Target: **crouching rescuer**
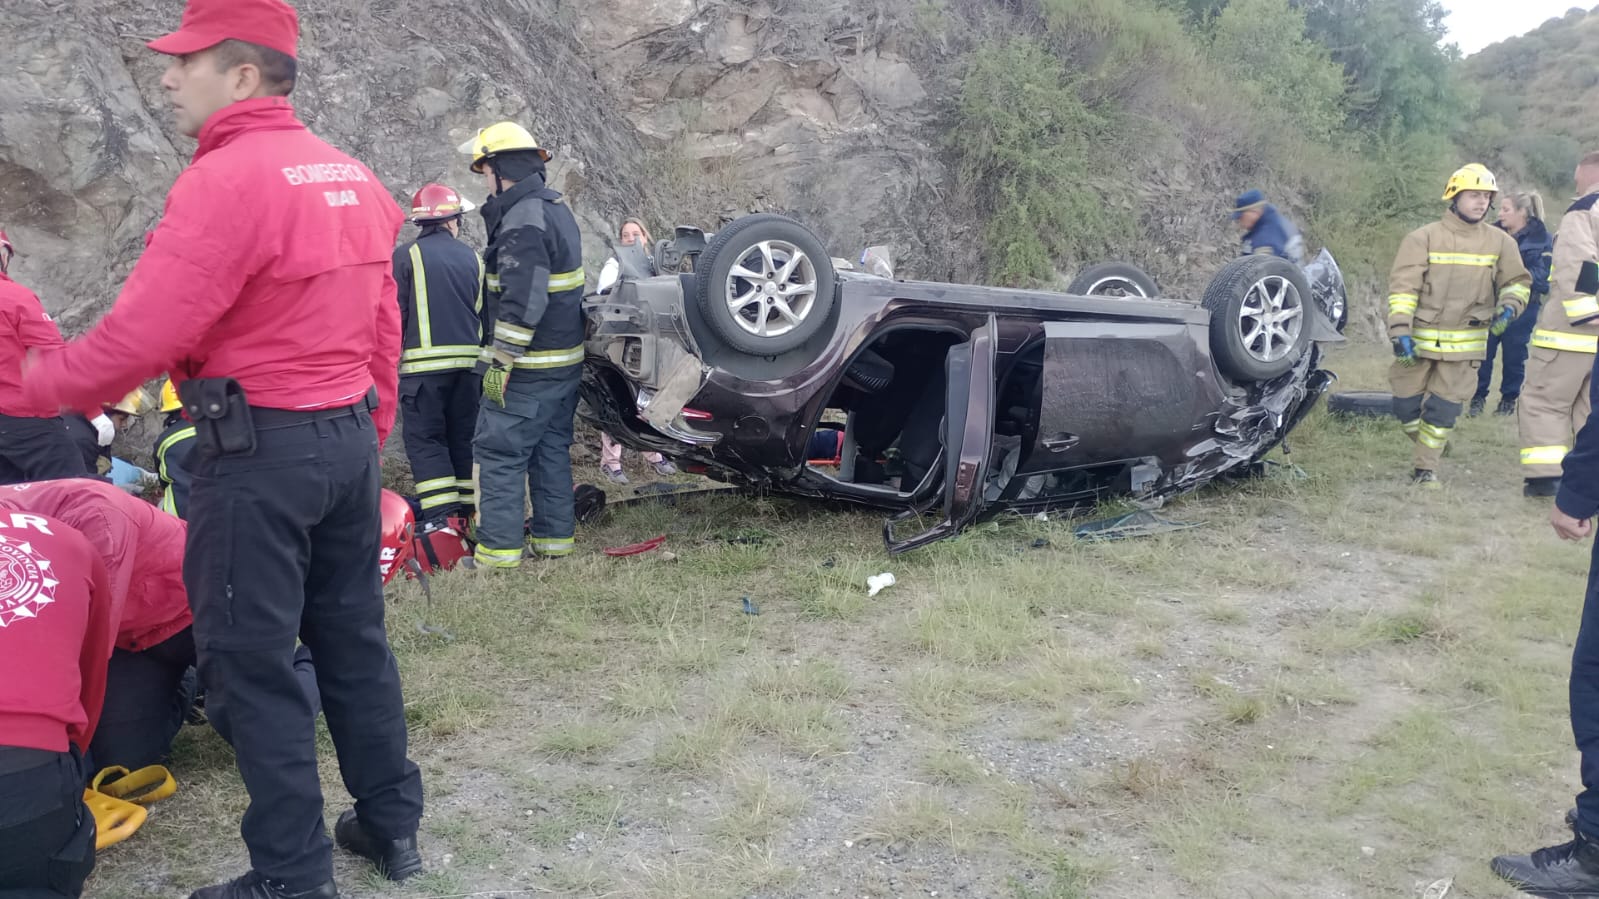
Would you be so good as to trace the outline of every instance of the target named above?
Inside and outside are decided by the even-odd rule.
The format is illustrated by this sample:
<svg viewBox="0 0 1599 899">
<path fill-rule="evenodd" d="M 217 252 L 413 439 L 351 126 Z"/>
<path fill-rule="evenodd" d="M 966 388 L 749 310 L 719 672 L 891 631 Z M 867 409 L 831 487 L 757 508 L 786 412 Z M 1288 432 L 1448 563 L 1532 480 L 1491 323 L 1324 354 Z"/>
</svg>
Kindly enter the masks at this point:
<svg viewBox="0 0 1599 899">
<path fill-rule="evenodd" d="M 1436 469 L 1458 418 L 1473 393 L 1490 332 L 1501 334 L 1524 309 L 1530 297 L 1530 279 L 1514 239 L 1484 221 L 1498 188 L 1493 174 L 1481 164 L 1469 164 L 1456 171 L 1449 179 L 1442 199 L 1451 203 L 1441 220 L 1411 232 L 1402 242 L 1391 273 L 1388 303 L 1388 329 L 1395 358 L 1390 374 L 1395 416 L 1415 445 L 1412 482 L 1422 486 L 1437 485 Z"/>
<path fill-rule="evenodd" d="M 537 556 L 562 556 L 572 552 L 575 523 L 570 451 L 584 352 L 582 256 L 578 226 L 560 194 L 545 185 L 545 164 L 551 157 L 523 127 L 509 121 L 486 127 L 460 149 L 472 155 L 471 169 L 484 177 L 490 195 L 481 212 L 487 225 L 485 322 L 493 325 L 477 368 L 483 377 L 482 402 L 473 448 L 479 467 L 480 502 L 475 559 L 479 564 L 500 569 L 519 566 L 526 543 Z M 525 505 L 530 491 L 533 509 L 530 528 L 524 532 Z"/>
</svg>

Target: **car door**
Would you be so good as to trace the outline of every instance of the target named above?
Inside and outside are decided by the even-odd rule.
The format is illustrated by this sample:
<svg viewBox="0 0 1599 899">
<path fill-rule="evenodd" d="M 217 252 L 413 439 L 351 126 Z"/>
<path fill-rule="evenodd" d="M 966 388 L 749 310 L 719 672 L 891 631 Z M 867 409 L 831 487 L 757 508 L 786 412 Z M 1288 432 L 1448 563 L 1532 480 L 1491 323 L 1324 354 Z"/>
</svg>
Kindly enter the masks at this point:
<svg viewBox="0 0 1599 899">
<path fill-rule="evenodd" d="M 1221 396 L 1208 356 L 1197 342 L 1193 326 L 1183 321 L 1047 322 L 1045 326 L 1038 425 L 1034 444 L 1017 474 L 1033 474 L 1148 457 L 1179 461 L 1186 443 L 1219 407 Z"/>
<path fill-rule="evenodd" d="M 928 508 L 914 509 L 889 519 L 884 526 L 884 540 L 890 554 L 899 554 L 956 534 L 978 516 L 984 507 L 984 492 L 993 438 L 995 393 L 996 325 L 992 314 L 985 325 L 974 330 L 969 341 L 950 347 L 945 360 L 947 391 L 942 436 L 945 448 L 942 494 L 942 521 L 931 529 L 908 539 L 896 540 L 895 525 L 927 512 Z"/>
</svg>

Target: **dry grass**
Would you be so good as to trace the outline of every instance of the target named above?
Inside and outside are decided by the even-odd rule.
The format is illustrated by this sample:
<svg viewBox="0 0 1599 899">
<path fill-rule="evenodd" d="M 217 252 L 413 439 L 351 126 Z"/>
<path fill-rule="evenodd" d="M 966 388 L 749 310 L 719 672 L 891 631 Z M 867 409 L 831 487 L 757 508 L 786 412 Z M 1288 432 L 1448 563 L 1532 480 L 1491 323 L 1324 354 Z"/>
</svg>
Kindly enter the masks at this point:
<svg viewBox="0 0 1599 899">
<path fill-rule="evenodd" d="M 1036 899 L 1167 896 L 1417 896 L 1416 885 L 1454 876 L 1456 897 L 1509 896 L 1486 869 L 1489 856 L 1554 841 L 1576 780 L 1565 713 L 1565 677 L 1588 560 L 1587 548 L 1560 544 L 1546 531 L 1546 506 L 1519 497 L 1512 422 L 1488 417 L 1463 422 L 1436 493 L 1409 490 L 1407 447 L 1387 422 L 1341 422 L 1317 412 L 1292 439 L 1292 461 L 1305 473 L 1216 486 L 1163 512 L 1205 528 L 1123 543 L 1075 545 L 1066 522 L 1001 519 L 906 558 L 883 557 L 876 514 L 728 495 L 622 507 L 582 535 L 577 556 L 506 575 L 458 573 L 438 579 L 431 613 L 414 584 L 394 589 L 391 631 L 405 681 L 413 750 L 429 789 L 422 841 L 430 872 L 419 885 L 396 889 L 340 854 L 340 885 L 349 896 L 565 895 L 669 897 L 960 894 Z M 89 893 L 96 898 L 179 896 L 247 865 L 234 833 L 244 800 L 228 749 L 213 733 L 187 728 L 172 765 L 183 787 L 132 840 L 104 854 Z M 605 558 L 598 549 L 663 533 L 678 560 Z M 1381 387 L 1382 360 L 1347 352 L 1333 361 L 1347 387 Z M 346 804 L 330 750 L 322 759 L 331 816 Z M 890 569 L 900 584 L 867 599 L 865 577 Z M 448 628 L 453 641 L 418 632 L 423 620 Z"/>
</svg>

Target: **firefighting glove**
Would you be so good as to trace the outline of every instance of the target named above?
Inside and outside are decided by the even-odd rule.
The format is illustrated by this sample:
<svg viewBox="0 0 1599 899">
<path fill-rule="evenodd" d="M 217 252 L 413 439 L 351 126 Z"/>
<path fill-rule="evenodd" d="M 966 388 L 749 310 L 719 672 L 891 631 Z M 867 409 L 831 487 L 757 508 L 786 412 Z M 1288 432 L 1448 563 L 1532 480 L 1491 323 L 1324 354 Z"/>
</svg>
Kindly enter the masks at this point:
<svg viewBox="0 0 1599 899">
<path fill-rule="evenodd" d="M 90 420 L 90 424 L 94 426 L 97 436 L 97 444 L 101 447 L 110 446 L 115 439 L 116 433 L 114 425 L 107 415 L 101 414 Z"/>
<path fill-rule="evenodd" d="M 1415 352 L 1414 339 L 1409 335 L 1391 338 L 1393 354 L 1400 363 L 1407 366 L 1416 364 L 1417 358 Z"/>
<path fill-rule="evenodd" d="M 484 352 L 488 367 L 483 376 L 483 395 L 486 399 L 503 408 L 505 404 L 505 390 L 515 359 L 515 353 L 497 346 L 485 348 Z"/>
<path fill-rule="evenodd" d="M 1503 334 L 1516 317 L 1516 309 L 1511 304 L 1505 304 L 1500 306 L 1490 327 L 1490 333 L 1494 336 L 1499 336 Z"/>
</svg>

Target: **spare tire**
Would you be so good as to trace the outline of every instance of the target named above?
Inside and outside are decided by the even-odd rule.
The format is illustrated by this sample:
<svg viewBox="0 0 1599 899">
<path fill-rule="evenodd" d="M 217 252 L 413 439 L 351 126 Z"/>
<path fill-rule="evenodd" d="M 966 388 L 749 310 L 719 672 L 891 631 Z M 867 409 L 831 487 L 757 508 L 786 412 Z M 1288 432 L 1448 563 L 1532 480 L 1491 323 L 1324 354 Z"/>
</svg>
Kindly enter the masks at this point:
<svg viewBox="0 0 1599 899">
<path fill-rule="evenodd" d="M 1066 292 L 1073 295 L 1154 298 L 1158 296 L 1158 287 L 1153 279 L 1138 266 L 1121 262 L 1107 262 L 1090 266 L 1077 275 L 1070 283 Z"/>
<path fill-rule="evenodd" d="M 818 238 L 798 222 L 777 214 L 757 214 L 738 219 L 718 232 L 696 262 L 696 305 L 715 338 L 735 350 L 755 356 L 775 356 L 800 347 L 830 322 L 838 293 L 831 259 Z"/>
<path fill-rule="evenodd" d="M 1293 368 L 1310 344 L 1310 330 L 1306 317 L 1311 296 L 1303 271 L 1291 262 L 1274 256 L 1252 255 L 1232 260 L 1215 276 L 1204 294 L 1203 305 L 1211 314 L 1210 349 L 1220 371 L 1238 381 L 1263 381 L 1283 375 Z"/>
<path fill-rule="evenodd" d="M 1393 398 L 1391 393 L 1380 391 L 1362 390 L 1336 392 L 1327 396 L 1327 406 L 1330 413 L 1351 417 L 1386 418 L 1392 416 Z"/>
</svg>

